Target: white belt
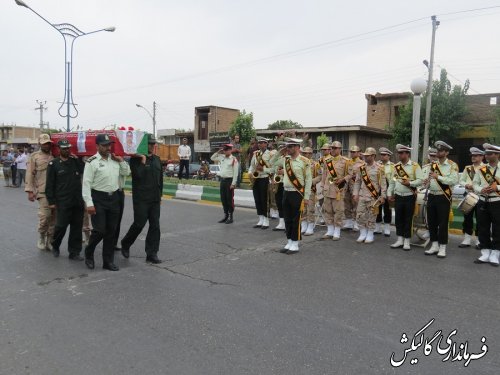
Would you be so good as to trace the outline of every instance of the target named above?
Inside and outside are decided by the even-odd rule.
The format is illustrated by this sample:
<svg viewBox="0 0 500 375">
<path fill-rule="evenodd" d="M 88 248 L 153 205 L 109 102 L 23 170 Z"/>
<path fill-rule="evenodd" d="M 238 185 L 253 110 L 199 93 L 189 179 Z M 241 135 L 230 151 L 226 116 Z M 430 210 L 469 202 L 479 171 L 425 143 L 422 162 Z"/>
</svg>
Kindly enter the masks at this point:
<svg viewBox="0 0 500 375">
<path fill-rule="evenodd" d="M 284 187 L 285 192 L 286 191 L 293 192 L 297 191 L 295 188 L 291 187 Z"/>
<path fill-rule="evenodd" d="M 395 193 L 396 196 L 406 197 L 408 196 L 412 196 L 415 194 L 411 192 L 408 193 Z"/>
<path fill-rule="evenodd" d="M 487 202 L 496 202 L 500 201 L 500 197 L 488 197 Z M 479 199 L 484 202 L 486 202 L 486 197 L 480 196 L 480 198 Z"/>
<path fill-rule="evenodd" d="M 429 194 L 432 195 L 438 196 L 443 195 L 445 194 L 441 191 L 440 191 L 432 192 L 434 191 L 429 191 Z"/>
</svg>

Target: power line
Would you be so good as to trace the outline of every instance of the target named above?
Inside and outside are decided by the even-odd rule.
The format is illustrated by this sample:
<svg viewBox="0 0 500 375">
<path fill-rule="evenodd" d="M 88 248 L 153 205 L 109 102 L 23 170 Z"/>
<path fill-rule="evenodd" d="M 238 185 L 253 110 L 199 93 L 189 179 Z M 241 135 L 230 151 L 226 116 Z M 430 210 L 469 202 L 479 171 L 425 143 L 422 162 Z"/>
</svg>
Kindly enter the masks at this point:
<svg viewBox="0 0 500 375">
<path fill-rule="evenodd" d="M 471 9 L 458 11 L 446 13 L 437 14 L 441 17 L 444 16 L 457 14 L 474 12 L 491 9 L 500 8 L 500 5 L 496 6 L 494 6 L 478 8 Z"/>
</svg>

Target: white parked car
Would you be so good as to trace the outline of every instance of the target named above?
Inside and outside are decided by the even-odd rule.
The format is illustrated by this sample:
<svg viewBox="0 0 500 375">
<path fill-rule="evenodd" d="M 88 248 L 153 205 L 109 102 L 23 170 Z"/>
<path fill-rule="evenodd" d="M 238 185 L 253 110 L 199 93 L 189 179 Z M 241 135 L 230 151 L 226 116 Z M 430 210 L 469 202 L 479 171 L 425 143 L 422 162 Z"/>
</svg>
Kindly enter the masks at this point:
<svg viewBox="0 0 500 375">
<path fill-rule="evenodd" d="M 211 164 L 209 165 L 210 173 L 213 175 L 215 175 L 215 178 L 218 182 L 220 179 L 220 171 L 221 173 L 220 165 L 216 164 Z"/>
</svg>

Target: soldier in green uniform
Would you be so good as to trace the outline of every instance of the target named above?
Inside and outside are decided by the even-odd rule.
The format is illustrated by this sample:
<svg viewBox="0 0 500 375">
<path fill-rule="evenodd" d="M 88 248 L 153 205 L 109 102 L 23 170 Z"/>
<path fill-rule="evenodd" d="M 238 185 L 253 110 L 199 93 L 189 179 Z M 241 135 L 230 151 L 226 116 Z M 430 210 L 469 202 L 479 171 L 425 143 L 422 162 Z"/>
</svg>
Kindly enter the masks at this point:
<svg viewBox="0 0 500 375">
<path fill-rule="evenodd" d="M 234 203 L 234 190 L 237 184 L 239 169 L 239 164 L 237 158 L 232 155 L 233 144 L 224 144 L 222 148 L 211 156 L 211 160 L 220 164 L 220 195 L 224 213 L 223 219 L 218 221 L 218 223 L 222 223 L 229 224 L 233 223 Z"/>
<path fill-rule="evenodd" d="M 160 215 L 161 201 L 163 193 L 163 177 L 161 161 L 159 157 L 154 152 L 156 141 L 155 137 L 149 136 L 148 143 L 148 156 L 144 155 L 131 158 L 130 165 L 132 176 L 132 195 L 134 215 L 134 221 L 127 233 L 121 241 L 122 254 L 125 258 L 129 258 L 129 249 L 135 241 L 148 221 L 149 225 L 145 243 L 146 261 L 150 263 L 157 264 L 161 263 L 158 255 L 161 234 L 160 229 Z"/>
<path fill-rule="evenodd" d="M 94 256 L 94 252 L 97 245 L 103 240 L 103 268 L 112 271 L 118 271 L 119 269 L 114 263 L 114 235 L 119 217 L 119 176 L 129 176 L 130 172 L 129 165 L 120 157 L 110 153 L 111 145 L 112 141 L 107 134 L 96 134 L 96 142 L 98 149 L 98 153 L 88 159 L 85 166 L 83 180 L 82 195 L 87 207 L 87 211 L 91 216 L 92 226 L 93 228 L 87 245 L 85 248 L 85 264 L 90 269 L 95 269 Z"/>
<path fill-rule="evenodd" d="M 47 178 L 45 192 L 48 202 L 49 208 L 56 211 L 56 221 L 54 235 L 52 242 L 52 252 L 55 257 L 60 256 L 60 246 L 69 224 L 70 230 L 68 244 L 69 259 L 73 260 L 82 261 L 83 259 L 80 254 L 82 250 L 82 235 L 84 204 L 81 192 L 82 190 L 81 176 L 83 173 L 85 163 L 71 154 L 71 144 L 65 139 L 58 141 L 58 145 L 60 152 L 60 156 L 49 162 L 47 172 Z"/>
</svg>

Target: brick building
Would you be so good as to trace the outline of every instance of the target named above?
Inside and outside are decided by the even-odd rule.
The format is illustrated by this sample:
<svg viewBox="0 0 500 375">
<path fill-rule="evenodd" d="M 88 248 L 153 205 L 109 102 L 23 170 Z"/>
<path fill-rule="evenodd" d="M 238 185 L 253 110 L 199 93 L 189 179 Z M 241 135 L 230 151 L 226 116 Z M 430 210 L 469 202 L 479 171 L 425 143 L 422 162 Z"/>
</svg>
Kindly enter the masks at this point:
<svg viewBox="0 0 500 375">
<path fill-rule="evenodd" d="M 399 116 L 399 112 L 400 108 L 406 106 L 411 97 L 412 93 L 389 93 L 385 94 L 378 93 L 374 94 L 366 94 L 365 97 L 367 101 L 367 126 L 370 127 L 387 130 L 390 127 L 394 126 L 396 121 Z"/>
<path fill-rule="evenodd" d="M 2 124 L 0 127 L 0 149 L 2 150 L 7 149 L 12 147 L 14 148 L 20 145 L 27 147 L 38 144 L 38 140 L 40 133 L 40 128 L 38 127 L 19 126 L 11 124 L 11 125 Z"/>
</svg>

